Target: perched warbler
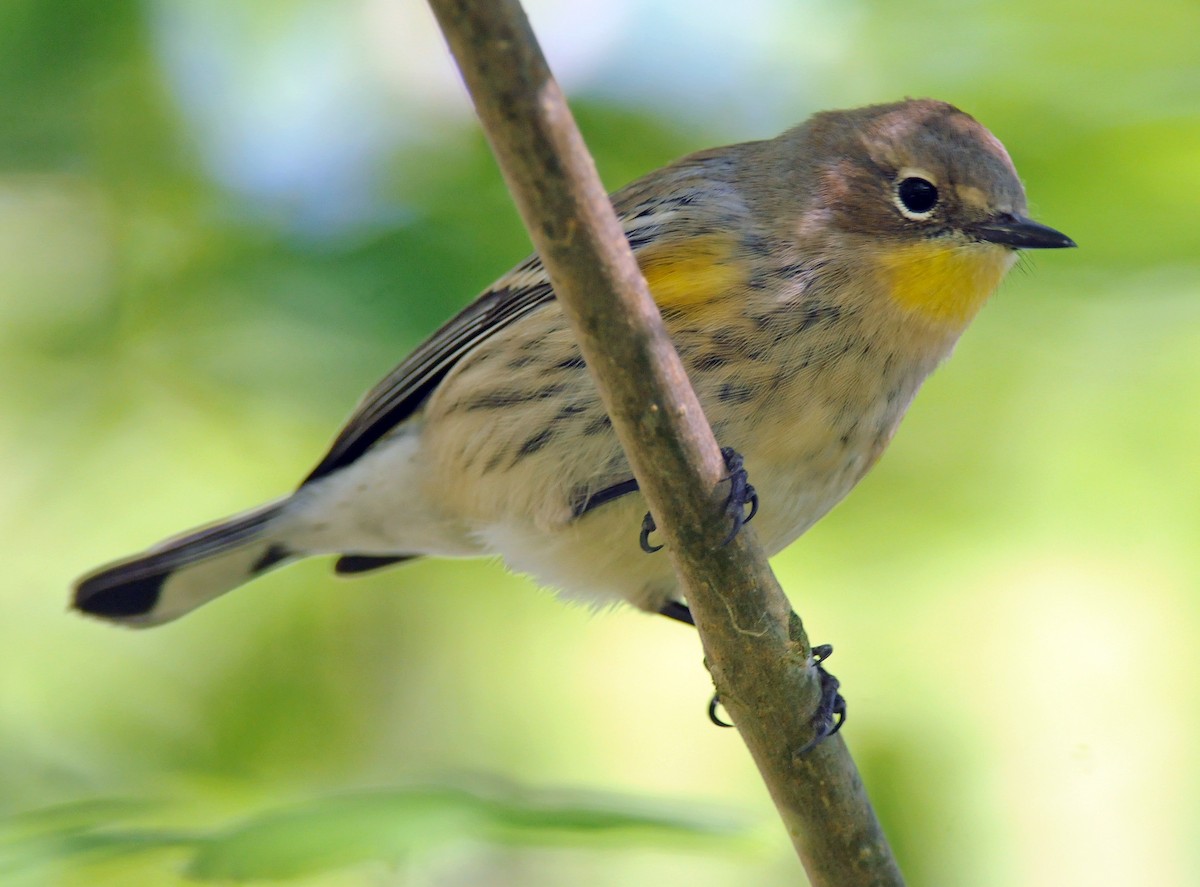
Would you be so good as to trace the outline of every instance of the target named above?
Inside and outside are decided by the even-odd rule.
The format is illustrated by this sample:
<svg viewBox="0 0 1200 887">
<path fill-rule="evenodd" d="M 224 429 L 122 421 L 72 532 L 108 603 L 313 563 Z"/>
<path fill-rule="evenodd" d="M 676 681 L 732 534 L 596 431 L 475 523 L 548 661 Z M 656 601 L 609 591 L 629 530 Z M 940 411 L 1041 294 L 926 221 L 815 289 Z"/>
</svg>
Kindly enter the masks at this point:
<svg viewBox="0 0 1200 887">
<path fill-rule="evenodd" d="M 754 525 L 769 555 L 783 549 L 839 502 L 879 458 L 923 380 L 947 355 L 1023 249 L 1073 247 L 1071 238 L 1027 218 L 1025 193 L 1004 146 L 972 117 L 943 102 L 910 101 L 819 114 L 777 138 L 703 151 L 649 174 L 612 196 L 624 230 L 719 442 L 741 454 L 761 500 Z M 349 575 L 418 556 L 500 555 L 510 567 L 575 596 L 627 601 L 647 611 L 686 614 L 668 558 L 643 554 L 637 528 L 647 509 L 537 256 L 517 266 L 433 335 L 367 394 L 325 455 L 295 492 L 269 504 L 173 539 L 81 578 L 73 604 L 88 614 L 139 627 L 167 622 L 280 564 L 310 555 L 337 554 L 336 572 Z"/>
</svg>

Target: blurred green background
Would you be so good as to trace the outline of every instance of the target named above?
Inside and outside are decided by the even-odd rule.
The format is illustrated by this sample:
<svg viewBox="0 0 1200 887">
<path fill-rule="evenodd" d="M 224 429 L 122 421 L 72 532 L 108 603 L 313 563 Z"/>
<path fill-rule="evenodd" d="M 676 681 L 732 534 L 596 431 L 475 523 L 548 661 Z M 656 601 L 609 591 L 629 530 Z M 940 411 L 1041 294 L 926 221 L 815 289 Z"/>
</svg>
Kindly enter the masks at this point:
<svg viewBox="0 0 1200 887">
<path fill-rule="evenodd" d="M 65 613 L 69 581 L 98 563 L 287 490 L 310 468 L 358 396 L 432 329 L 529 250 L 429 13 L 417 0 L 143 0 L 4 0 L 0 5 L 0 499 L 0 883 L 22 885 L 145 885 L 280 878 L 299 885 L 796 884 L 803 876 L 736 733 L 708 726 L 709 683 L 693 633 L 625 609 L 591 615 L 486 562 L 423 562 L 354 582 L 335 581 L 325 561 L 288 568 L 167 628 L 126 632 Z M 845 732 L 912 884 L 1039 885 L 1200 882 L 1200 496 L 1200 7 L 1192 0 L 1033 2 L 706 0 L 686 3 L 578 0 L 528 7 L 611 187 L 694 149 L 777 133 L 816 110 L 930 94 L 970 110 L 1005 142 L 1025 178 L 1035 216 L 1076 238 L 1079 251 L 1028 256 L 919 398 L 888 456 L 847 502 L 775 563 L 815 640 L 833 642 L 852 717 Z"/>
</svg>

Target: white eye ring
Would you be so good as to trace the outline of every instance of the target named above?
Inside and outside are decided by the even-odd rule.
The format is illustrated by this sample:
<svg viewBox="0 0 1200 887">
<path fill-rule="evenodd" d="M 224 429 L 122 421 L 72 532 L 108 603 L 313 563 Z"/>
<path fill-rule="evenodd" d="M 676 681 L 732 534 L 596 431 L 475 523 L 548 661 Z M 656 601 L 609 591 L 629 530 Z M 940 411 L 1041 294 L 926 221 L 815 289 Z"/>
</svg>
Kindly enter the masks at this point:
<svg viewBox="0 0 1200 887">
<path fill-rule="evenodd" d="M 917 169 L 904 169 L 897 175 L 893 196 L 893 200 L 896 206 L 905 217 L 918 222 L 930 218 L 936 210 L 940 200 L 938 189 L 933 177 L 924 171 Z"/>
</svg>

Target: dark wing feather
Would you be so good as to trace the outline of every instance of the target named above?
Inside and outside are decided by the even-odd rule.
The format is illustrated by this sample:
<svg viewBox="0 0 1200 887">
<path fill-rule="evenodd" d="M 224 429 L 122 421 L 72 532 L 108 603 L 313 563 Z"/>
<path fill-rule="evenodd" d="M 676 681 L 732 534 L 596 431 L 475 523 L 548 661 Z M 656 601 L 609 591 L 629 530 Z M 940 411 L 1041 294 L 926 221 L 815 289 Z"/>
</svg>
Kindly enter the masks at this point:
<svg viewBox="0 0 1200 887">
<path fill-rule="evenodd" d="M 365 396 L 324 457 L 303 482 L 302 486 L 349 465 L 418 409 L 425 399 L 464 355 L 481 342 L 529 312 L 553 300 L 553 291 L 538 258 L 534 256 L 524 262 L 438 330 Z"/>
<path fill-rule="evenodd" d="M 526 260 L 430 337 L 364 398 L 323 459 L 303 482 L 310 483 L 355 461 L 416 410 L 453 367 L 473 347 L 526 314 L 554 300 L 554 293 L 538 256 Z M 692 215 L 712 226 L 724 218 L 703 207 L 704 201 L 721 198 L 729 188 L 717 181 L 728 175 L 727 150 L 699 153 L 632 183 L 613 195 L 614 206 L 622 222 L 631 247 L 637 252 L 649 242 L 663 243 L 675 236 L 698 233 L 697 229 L 666 222 L 668 218 Z"/>
</svg>

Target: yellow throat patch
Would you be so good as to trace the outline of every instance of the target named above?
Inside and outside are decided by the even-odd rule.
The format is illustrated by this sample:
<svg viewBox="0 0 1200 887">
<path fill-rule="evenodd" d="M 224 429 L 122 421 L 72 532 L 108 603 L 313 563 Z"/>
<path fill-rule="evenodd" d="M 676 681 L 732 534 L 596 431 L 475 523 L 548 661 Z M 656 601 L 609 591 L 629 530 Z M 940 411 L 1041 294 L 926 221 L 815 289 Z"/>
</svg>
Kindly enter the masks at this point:
<svg viewBox="0 0 1200 887">
<path fill-rule="evenodd" d="M 1015 260 L 1014 252 L 998 247 L 953 246 L 923 243 L 900 247 L 880 254 L 877 267 L 890 294 L 899 304 L 928 320 L 948 325 L 966 326 L 994 291 Z"/>
</svg>

